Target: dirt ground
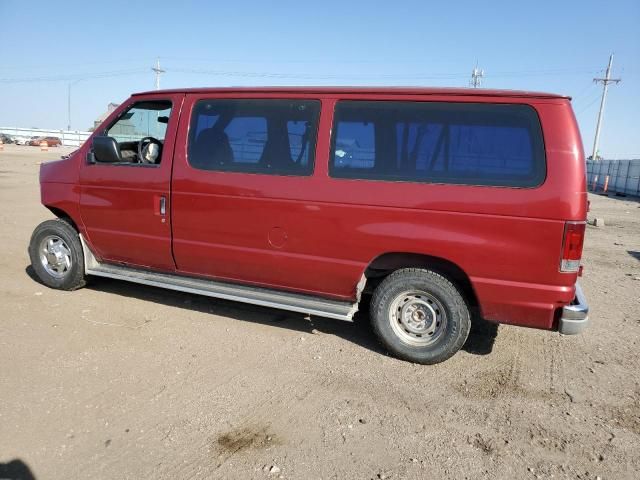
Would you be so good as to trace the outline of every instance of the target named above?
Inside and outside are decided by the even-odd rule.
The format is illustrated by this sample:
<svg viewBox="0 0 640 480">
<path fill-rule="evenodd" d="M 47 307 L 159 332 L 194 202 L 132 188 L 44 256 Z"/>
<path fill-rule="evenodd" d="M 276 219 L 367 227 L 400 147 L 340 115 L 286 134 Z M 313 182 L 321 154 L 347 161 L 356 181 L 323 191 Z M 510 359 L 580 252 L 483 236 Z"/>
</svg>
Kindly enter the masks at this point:
<svg viewBox="0 0 640 480">
<path fill-rule="evenodd" d="M 0 156 L 0 274 L 0 474 L 28 467 L 36 479 L 189 479 L 196 478 L 253 479 L 545 478 L 640 479 L 640 202 L 626 198 L 591 195 L 591 215 L 605 218 L 605 228 L 588 227 L 582 284 L 590 303 L 592 324 L 586 333 L 573 337 L 509 326 L 477 325 L 463 351 L 445 363 L 429 368 L 389 358 L 378 346 L 363 315 L 354 324 L 232 303 L 98 278 L 86 288 L 70 293 L 47 289 L 29 276 L 27 246 L 33 228 L 51 214 L 39 204 L 38 163 L 58 157 L 63 149 L 41 152 L 35 147 L 5 146 Z"/>
</svg>

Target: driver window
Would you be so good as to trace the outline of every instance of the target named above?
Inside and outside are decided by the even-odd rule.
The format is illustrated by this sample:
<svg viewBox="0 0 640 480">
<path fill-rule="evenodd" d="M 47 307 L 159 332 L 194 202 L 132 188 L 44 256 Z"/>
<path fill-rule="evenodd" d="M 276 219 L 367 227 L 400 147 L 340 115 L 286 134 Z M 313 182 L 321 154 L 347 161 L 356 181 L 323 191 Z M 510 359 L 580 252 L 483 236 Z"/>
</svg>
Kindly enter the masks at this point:
<svg viewBox="0 0 640 480">
<path fill-rule="evenodd" d="M 171 112 L 172 105 L 170 101 L 162 100 L 156 100 L 136 103 L 124 113 L 105 131 L 105 135 L 113 138 L 117 141 L 121 154 L 123 163 L 128 163 L 154 165 L 160 164 L 166 131 Z"/>
</svg>

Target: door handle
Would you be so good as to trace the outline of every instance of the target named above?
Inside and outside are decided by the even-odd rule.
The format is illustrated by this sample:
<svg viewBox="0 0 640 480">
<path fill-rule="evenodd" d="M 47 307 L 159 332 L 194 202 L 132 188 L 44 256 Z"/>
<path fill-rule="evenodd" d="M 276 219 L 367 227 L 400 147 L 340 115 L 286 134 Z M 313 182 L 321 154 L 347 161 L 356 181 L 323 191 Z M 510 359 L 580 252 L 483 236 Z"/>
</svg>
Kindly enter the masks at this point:
<svg viewBox="0 0 640 480">
<path fill-rule="evenodd" d="M 161 216 L 165 216 L 166 214 L 166 198 L 165 196 L 161 196 L 159 200 L 159 213 Z"/>
</svg>

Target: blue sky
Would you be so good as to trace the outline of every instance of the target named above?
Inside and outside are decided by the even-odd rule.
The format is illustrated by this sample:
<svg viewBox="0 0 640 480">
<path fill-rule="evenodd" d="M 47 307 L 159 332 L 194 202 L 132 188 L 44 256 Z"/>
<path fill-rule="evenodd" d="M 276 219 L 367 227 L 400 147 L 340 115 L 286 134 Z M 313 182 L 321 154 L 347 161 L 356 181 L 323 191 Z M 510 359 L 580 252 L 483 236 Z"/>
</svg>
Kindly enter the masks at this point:
<svg viewBox="0 0 640 480">
<path fill-rule="evenodd" d="M 44 2 L 0 0 L 0 126 L 65 128 L 67 124 L 67 92 L 71 82 L 72 129 L 87 129 L 110 101 L 121 102 L 135 91 L 154 89 L 154 76 L 150 69 L 158 56 L 166 72 L 161 79 L 162 87 L 254 85 L 388 85 L 467 86 L 476 60 L 485 72 L 484 87 L 550 91 L 572 95 L 587 154 L 591 151 L 601 88 L 592 82 L 593 76 L 602 76 L 610 53 L 615 52 L 614 75 L 624 80 L 609 90 L 600 148 L 604 157 L 640 157 L 640 27 L 640 0 L 503 2 L 453 1 L 447 2 L 411 1 L 380 2 L 368 1 L 250 1 L 216 2 L 174 1 Z"/>
</svg>

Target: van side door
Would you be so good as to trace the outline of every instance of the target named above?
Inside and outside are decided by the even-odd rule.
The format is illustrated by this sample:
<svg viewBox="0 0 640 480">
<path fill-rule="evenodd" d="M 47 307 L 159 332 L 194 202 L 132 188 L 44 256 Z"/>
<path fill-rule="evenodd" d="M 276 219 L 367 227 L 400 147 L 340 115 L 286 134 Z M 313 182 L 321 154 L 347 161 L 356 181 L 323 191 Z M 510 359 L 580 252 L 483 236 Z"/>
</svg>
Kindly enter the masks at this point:
<svg viewBox="0 0 640 480">
<path fill-rule="evenodd" d="M 326 180 L 313 173 L 316 166 L 316 144 L 328 140 L 320 127 L 322 103 L 319 99 L 298 94 L 240 93 L 217 93 L 187 94 L 182 116 L 174 165 L 172 192 L 173 200 L 173 247 L 178 272 L 201 275 L 245 283 L 326 295 L 335 290 L 336 264 L 319 254 L 322 248 L 314 229 L 333 220 L 322 221 L 324 209 L 308 199 Z"/>
<path fill-rule="evenodd" d="M 159 94 L 135 95 L 102 125 L 92 138 L 89 153 L 80 170 L 80 211 L 90 245 L 103 261 L 121 263 L 167 271 L 175 270 L 171 247 L 170 183 L 175 140 L 184 94 Z M 115 158 L 99 157 L 105 144 L 112 145 Z"/>
</svg>

